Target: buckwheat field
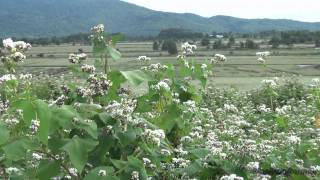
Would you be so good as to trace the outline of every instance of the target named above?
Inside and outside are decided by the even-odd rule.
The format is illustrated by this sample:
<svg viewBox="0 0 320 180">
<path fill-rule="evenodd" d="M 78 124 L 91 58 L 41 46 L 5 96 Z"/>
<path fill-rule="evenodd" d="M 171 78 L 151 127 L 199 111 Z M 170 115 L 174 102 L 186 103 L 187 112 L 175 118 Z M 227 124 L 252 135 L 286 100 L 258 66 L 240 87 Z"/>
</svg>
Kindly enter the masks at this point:
<svg viewBox="0 0 320 180">
<path fill-rule="evenodd" d="M 205 179 L 238 180 L 251 179 L 255 180 L 284 179 L 300 180 L 309 179 L 320 179 L 320 79 L 316 78 L 316 70 L 307 78 L 290 75 L 282 75 L 278 78 L 269 76 L 272 70 L 282 67 L 277 66 L 272 53 L 268 51 L 250 52 L 252 61 L 246 63 L 246 56 L 239 60 L 240 64 L 232 66 L 232 57 L 221 53 L 213 54 L 206 58 L 197 56 L 197 45 L 182 41 L 177 57 L 171 57 L 170 61 L 154 61 L 154 58 L 139 54 L 130 61 L 123 61 L 120 53 L 116 48 L 116 40 L 107 34 L 103 24 L 91 28 L 92 55 L 84 52 L 73 53 L 61 61 L 64 67 L 63 72 L 53 73 L 43 73 L 38 70 L 21 68 L 25 66 L 37 65 L 35 60 L 30 61 L 28 53 L 34 49 L 28 42 L 4 39 L 1 51 L 0 102 L 0 178 L 5 179 L 77 179 L 138 180 Z M 252 89 L 224 88 L 234 77 L 223 79 L 225 71 L 238 72 L 231 68 L 240 68 L 250 76 L 242 81 L 248 85 L 253 80 Z M 255 69 L 264 76 L 250 79 Z M 291 64 L 292 71 L 299 70 Z M 275 61 L 269 66 L 268 61 Z M 241 61 L 249 66 L 242 66 Z M 237 82 L 242 77 L 240 72 Z"/>
</svg>

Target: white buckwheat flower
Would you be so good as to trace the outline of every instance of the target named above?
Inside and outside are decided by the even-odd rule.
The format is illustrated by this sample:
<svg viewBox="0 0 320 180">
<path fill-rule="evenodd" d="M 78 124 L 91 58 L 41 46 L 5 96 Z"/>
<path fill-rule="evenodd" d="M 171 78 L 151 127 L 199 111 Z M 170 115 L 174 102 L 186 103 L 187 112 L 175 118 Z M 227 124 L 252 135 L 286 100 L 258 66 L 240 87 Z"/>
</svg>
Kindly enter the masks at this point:
<svg viewBox="0 0 320 180">
<path fill-rule="evenodd" d="M 210 62 L 211 64 L 222 63 L 226 62 L 227 60 L 226 56 L 221 54 L 215 54 L 214 58 L 210 60 Z"/>
<path fill-rule="evenodd" d="M 167 81 L 163 80 L 164 81 L 161 81 L 157 84 L 153 86 L 153 90 L 154 89 L 158 91 L 164 90 L 165 91 L 170 91 L 170 86 L 169 86 Z"/>
<path fill-rule="evenodd" d="M 249 162 L 246 167 L 249 171 L 258 171 L 259 169 L 259 162 Z"/>
<path fill-rule="evenodd" d="M 104 32 L 104 30 L 105 28 L 103 24 L 99 24 L 91 28 L 91 31 L 94 33 L 100 33 Z"/>
<path fill-rule="evenodd" d="M 146 63 L 151 61 L 151 58 L 146 56 L 140 56 L 136 59 L 140 62 L 142 62 Z"/>
<path fill-rule="evenodd" d="M 98 173 L 99 176 L 106 176 L 107 174 L 106 170 L 100 170 Z"/>
<path fill-rule="evenodd" d="M 288 137 L 288 142 L 292 145 L 296 145 L 300 144 L 301 140 L 300 137 L 292 135 Z"/>
<path fill-rule="evenodd" d="M 37 120 L 32 120 L 31 123 L 30 127 L 31 131 L 31 132 L 33 135 L 37 133 L 38 129 L 40 126 L 40 122 Z"/>
<path fill-rule="evenodd" d="M 131 180 L 139 180 L 140 179 L 139 176 L 139 172 L 137 171 L 133 171 L 131 174 Z"/>
<path fill-rule="evenodd" d="M 226 175 L 221 177 L 220 180 L 242 180 L 245 178 L 241 177 L 240 177 L 235 174 L 230 174 L 232 175 Z"/>
<path fill-rule="evenodd" d="M 186 55 L 190 55 L 194 53 L 194 50 L 198 49 L 197 48 L 197 46 L 196 45 L 192 45 L 187 42 L 186 41 L 183 45 L 182 43 L 181 50 L 182 48 L 182 53 Z"/>
<path fill-rule="evenodd" d="M 96 68 L 92 65 L 90 65 L 84 64 L 84 66 L 83 64 L 81 68 L 82 72 L 91 73 L 91 74 L 95 72 Z"/>
<path fill-rule="evenodd" d="M 161 140 L 165 139 L 165 134 L 163 130 L 161 129 L 156 130 L 146 129 L 142 135 L 147 141 L 155 145 L 160 146 Z"/>
</svg>

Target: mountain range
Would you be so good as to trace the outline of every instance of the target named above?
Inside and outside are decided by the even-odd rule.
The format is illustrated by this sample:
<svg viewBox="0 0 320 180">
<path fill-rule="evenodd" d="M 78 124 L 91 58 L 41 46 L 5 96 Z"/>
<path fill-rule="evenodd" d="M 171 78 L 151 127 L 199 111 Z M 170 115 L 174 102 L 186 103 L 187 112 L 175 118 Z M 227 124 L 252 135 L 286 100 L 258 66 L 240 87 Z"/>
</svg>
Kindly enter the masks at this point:
<svg viewBox="0 0 320 180">
<path fill-rule="evenodd" d="M 153 36 L 158 34 L 162 29 L 175 28 L 179 28 L 188 29 L 197 32 L 209 33 L 213 31 L 218 32 L 256 32 L 270 30 L 320 30 L 320 23 L 315 23 L 305 22 L 283 19 L 244 19 L 227 16 L 215 16 L 208 18 L 193 14 L 187 13 L 181 14 L 156 11 L 122 1 L 118 0 L 0 0 L 0 38 L 9 37 L 43 37 L 62 36 L 82 32 L 88 32 L 91 26 L 101 23 L 105 24 L 107 32 L 121 32 L 129 36 Z"/>
</svg>

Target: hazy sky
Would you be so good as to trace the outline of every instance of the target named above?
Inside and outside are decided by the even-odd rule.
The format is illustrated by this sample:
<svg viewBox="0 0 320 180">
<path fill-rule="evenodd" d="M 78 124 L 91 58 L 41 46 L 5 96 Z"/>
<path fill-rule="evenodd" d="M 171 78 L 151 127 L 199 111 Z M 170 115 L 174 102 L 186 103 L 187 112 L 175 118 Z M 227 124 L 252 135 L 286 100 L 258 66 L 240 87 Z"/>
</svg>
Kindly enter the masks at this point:
<svg viewBox="0 0 320 180">
<path fill-rule="evenodd" d="M 291 19 L 314 22 L 320 22 L 320 0 L 123 0 L 129 2 L 152 9 L 157 10 L 171 12 L 177 12 L 181 13 L 188 12 L 208 17 L 216 15 L 227 15 L 244 18 L 280 18 Z"/>
</svg>

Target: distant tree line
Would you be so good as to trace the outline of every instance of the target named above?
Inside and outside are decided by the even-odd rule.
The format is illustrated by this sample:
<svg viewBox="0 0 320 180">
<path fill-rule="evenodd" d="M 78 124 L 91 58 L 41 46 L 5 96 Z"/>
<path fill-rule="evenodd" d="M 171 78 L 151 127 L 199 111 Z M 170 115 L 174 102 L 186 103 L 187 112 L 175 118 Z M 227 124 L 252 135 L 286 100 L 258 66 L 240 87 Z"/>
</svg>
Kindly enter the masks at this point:
<svg viewBox="0 0 320 180">
<path fill-rule="evenodd" d="M 227 32 L 221 33 L 213 31 L 209 34 L 202 33 L 180 28 L 171 28 L 169 29 L 165 29 L 160 32 L 157 36 L 149 37 L 138 36 L 140 37 L 125 37 L 125 40 L 140 41 L 149 41 L 151 40 L 155 42 L 153 45 L 153 50 L 162 49 L 163 41 L 183 41 L 196 41 L 200 40 L 200 44 L 207 47 L 209 49 L 211 48 L 216 49 L 233 48 L 237 43 L 236 47 L 241 48 L 255 49 L 260 46 L 252 40 L 257 39 L 269 39 L 268 42 L 273 48 L 277 48 L 281 45 L 290 45 L 298 43 L 314 43 L 315 47 L 320 47 L 320 31 L 266 31 L 254 33 L 237 33 Z M 78 33 L 70 35 L 61 37 L 51 37 L 29 38 L 12 38 L 15 40 L 22 40 L 30 43 L 34 45 L 59 45 L 64 43 L 75 44 L 90 44 L 89 33 Z M 240 39 L 238 38 L 245 39 L 244 41 L 236 43 L 236 39 Z M 223 37 L 224 41 L 215 37 L 218 35 Z M 121 33 L 115 33 L 111 35 L 118 35 Z M 229 42 L 225 43 L 226 38 Z M 125 36 L 122 34 L 123 38 Z M 0 42 L 0 47 L 2 44 Z"/>
<path fill-rule="evenodd" d="M 172 28 L 168 29 L 165 29 L 159 32 L 158 37 L 160 39 L 198 39 L 203 37 L 204 35 L 203 33 L 195 32 L 194 32 L 190 30 L 178 28 Z"/>
</svg>

